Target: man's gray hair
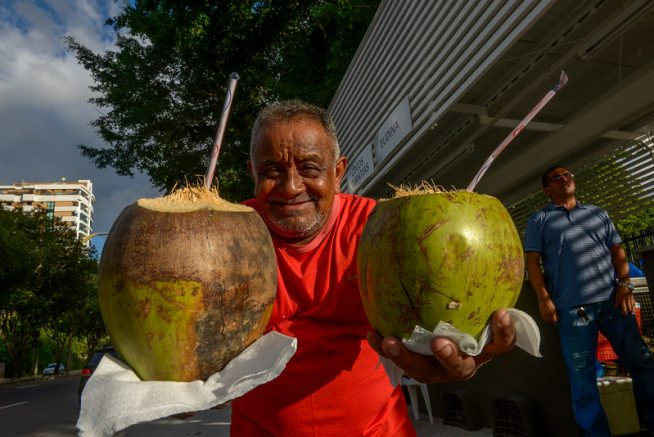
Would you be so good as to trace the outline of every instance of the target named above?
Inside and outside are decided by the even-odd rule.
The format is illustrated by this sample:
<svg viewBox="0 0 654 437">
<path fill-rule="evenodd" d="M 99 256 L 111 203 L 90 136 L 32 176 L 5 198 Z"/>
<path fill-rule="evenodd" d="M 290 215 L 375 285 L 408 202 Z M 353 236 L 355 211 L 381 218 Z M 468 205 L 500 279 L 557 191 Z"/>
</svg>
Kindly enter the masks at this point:
<svg viewBox="0 0 654 437">
<path fill-rule="evenodd" d="M 250 146 L 250 160 L 253 160 L 253 153 L 256 139 L 262 129 L 276 122 L 282 121 L 286 121 L 297 118 L 305 118 L 318 121 L 332 141 L 335 164 L 340 156 L 340 151 L 336 131 L 336 127 L 330 114 L 325 110 L 317 106 L 296 99 L 294 100 L 282 101 L 276 102 L 267 106 L 260 111 L 253 125 L 252 130 Z"/>
</svg>

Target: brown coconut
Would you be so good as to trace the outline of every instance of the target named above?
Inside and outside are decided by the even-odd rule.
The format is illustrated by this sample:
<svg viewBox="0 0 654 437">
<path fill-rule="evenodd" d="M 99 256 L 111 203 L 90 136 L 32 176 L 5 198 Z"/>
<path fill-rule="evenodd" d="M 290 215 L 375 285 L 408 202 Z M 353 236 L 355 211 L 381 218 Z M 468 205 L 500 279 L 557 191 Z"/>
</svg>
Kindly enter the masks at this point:
<svg viewBox="0 0 654 437">
<path fill-rule="evenodd" d="M 113 225 L 104 246 L 99 268 L 99 300 L 103 319 L 113 343 L 123 360 L 144 380 L 167 380 L 180 381 L 203 380 L 221 369 L 232 359 L 261 336 L 269 320 L 277 285 L 276 259 L 270 235 L 262 219 L 253 209 L 243 205 L 230 203 L 219 198 L 217 193 L 200 188 L 184 188 L 164 197 L 155 199 L 141 199 L 124 209 Z"/>
</svg>

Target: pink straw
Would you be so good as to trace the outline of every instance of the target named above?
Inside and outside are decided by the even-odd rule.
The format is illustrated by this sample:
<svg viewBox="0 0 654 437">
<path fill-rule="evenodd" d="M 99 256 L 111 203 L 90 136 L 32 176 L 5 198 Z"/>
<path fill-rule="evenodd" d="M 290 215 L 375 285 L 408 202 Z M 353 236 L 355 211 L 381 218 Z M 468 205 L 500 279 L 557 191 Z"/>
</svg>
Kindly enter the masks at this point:
<svg viewBox="0 0 654 437">
<path fill-rule="evenodd" d="M 208 191 L 211 187 L 220 150 L 230 110 L 237 81 L 240 79 L 239 75 L 234 71 L 230 76 L 227 93 L 219 125 L 216 134 L 212 151 L 211 158 L 205 177 L 205 187 Z"/>
<path fill-rule="evenodd" d="M 559 80 L 555 85 L 537 104 L 518 125 L 502 142 L 492 153 L 487 159 L 468 186 L 466 191 L 473 191 L 485 173 L 497 157 L 540 111 L 554 96 L 558 91 L 564 87 L 568 80 L 568 76 L 562 70 Z"/>
</svg>

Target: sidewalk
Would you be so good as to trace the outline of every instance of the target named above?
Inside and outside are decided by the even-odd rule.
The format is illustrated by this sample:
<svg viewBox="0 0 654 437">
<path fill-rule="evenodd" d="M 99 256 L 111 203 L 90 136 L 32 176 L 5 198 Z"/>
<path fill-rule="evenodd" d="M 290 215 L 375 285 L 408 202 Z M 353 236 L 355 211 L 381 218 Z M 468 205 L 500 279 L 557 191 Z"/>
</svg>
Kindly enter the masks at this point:
<svg viewBox="0 0 654 437">
<path fill-rule="evenodd" d="M 147 437 L 151 436 L 164 437 L 197 436 L 229 437 L 231 409 L 227 407 L 219 410 L 210 410 L 200 411 L 195 415 L 184 420 L 173 418 L 164 418 L 134 425 L 118 433 L 113 437 Z M 419 418 L 414 424 L 418 437 L 492 437 L 493 433 L 491 428 L 485 428 L 475 431 L 469 431 L 456 427 L 444 425 L 441 418 L 434 417 L 434 424 L 431 424 L 426 414 L 421 414 Z M 42 376 L 20 378 L 24 380 L 38 380 L 43 378 Z M 0 382 L 15 382 L 20 379 L 2 378 Z M 79 374 L 81 371 L 71 371 L 70 375 Z M 409 406 L 410 416 L 413 420 L 413 414 Z"/>
<path fill-rule="evenodd" d="M 219 410 L 210 410 L 202 411 L 186 420 L 167 418 L 135 425 L 115 435 L 114 437 L 143 437 L 156 435 L 158 437 L 195 436 L 229 437 L 231 411 L 229 407 Z M 434 418 L 433 426 L 426 415 L 421 415 L 420 420 L 414 422 L 418 437 L 431 437 L 435 436 L 442 437 L 491 437 L 493 433 L 491 429 L 486 428 L 475 431 L 467 431 L 461 428 L 443 425 L 441 418 Z"/>
<path fill-rule="evenodd" d="M 40 374 L 33 376 L 34 375 L 19 377 L 21 378 L 0 378 L 0 384 L 9 383 L 13 383 L 23 381 L 32 381 L 41 380 L 53 377 L 49 376 L 44 376 Z M 81 374 L 81 370 L 72 370 L 58 376 L 76 376 Z"/>
</svg>

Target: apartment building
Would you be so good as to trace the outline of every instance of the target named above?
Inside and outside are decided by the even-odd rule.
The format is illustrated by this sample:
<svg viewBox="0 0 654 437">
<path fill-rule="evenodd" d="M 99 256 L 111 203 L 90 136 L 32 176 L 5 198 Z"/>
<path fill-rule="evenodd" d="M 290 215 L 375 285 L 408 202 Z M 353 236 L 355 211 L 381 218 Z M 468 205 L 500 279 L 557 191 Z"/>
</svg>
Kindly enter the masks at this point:
<svg viewBox="0 0 654 437">
<path fill-rule="evenodd" d="M 23 211 L 28 213 L 37 209 L 44 209 L 50 217 L 58 217 L 76 230 L 77 236 L 81 239 L 91 234 L 94 199 L 91 180 L 81 180 L 70 182 L 63 178 L 56 182 L 22 182 L 11 185 L 0 185 L 0 205 L 6 209 L 22 207 Z"/>
</svg>

